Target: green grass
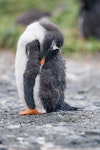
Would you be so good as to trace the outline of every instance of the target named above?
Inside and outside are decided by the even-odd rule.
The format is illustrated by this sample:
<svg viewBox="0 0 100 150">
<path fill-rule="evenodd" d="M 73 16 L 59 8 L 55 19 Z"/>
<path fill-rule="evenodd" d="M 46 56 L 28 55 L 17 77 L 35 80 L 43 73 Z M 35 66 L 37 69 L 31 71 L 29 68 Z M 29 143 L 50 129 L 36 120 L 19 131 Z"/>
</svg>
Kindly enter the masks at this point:
<svg viewBox="0 0 100 150">
<path fill-rule="evenodd" d="M 62 47 L 63 53 L 77 53 L 75 52 L 82 53 L 89 53 L 97 51 L 100 51 L 100 45 L 99 43 L 100 41 L 94 40 L 96 39 L 83 40 L 79 38 L 77 28 L 77 20 L 79 8 L 78 0 L 52 0 L 54 1 L 46 0 L 33 0 L 35 1 L 29 0 L 20 0 L 22 1 L 14 0 L 0 0 L 0 47 L 3 48 L 7 48 L 16 49 L 16 45 L 19 37 L 22 32 L 23 32 L 24 28 L 20 27 L 22 26 L 16 27 L 14 24 L 15 20 L 20 13 L 31 8 L 40 8 L 42 9 L 53 13 L 53 16 L 51 17 L 51 21 L 58 25 L 60 29 L 61 29 L 63 33 L 65 38 L 65 42 L 63 48 Z"/>
</svg>

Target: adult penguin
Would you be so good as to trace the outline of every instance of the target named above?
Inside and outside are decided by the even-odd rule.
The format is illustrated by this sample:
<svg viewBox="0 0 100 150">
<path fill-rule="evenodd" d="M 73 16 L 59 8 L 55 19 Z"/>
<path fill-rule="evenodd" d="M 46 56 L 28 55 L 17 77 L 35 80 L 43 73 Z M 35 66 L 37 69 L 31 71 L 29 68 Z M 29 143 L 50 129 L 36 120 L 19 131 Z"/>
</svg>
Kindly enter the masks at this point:
<svg viewBox="0 0 100 150">
<path fill-rule="evenodd" d="M 40 114 L 44 113 L 55 112 L 60 110 L 67 111 L 76 110 L 77 108 L 71 106 L 64 102 L 64 93 L 66 86 L 65 63 L 63 58 L 61 54 L 61 50 L 60 49 L 63 44 L 64 39 L 62 34 L 58 27 L 52 23 L 40 20 L 40 21 L 30 24 L 26 29 L 19 39 L 17 48 L 15 64 L 15 69 L 16 81 L 19 95 L 20 99 L 25 101 L 27 108 L 23 111 L 19 113 L 20 115 L 31 114 Z"/>
<path fill-rule="evenodd" d="M 78 28 L 79 36 L 85 39 L 87 39 L 91 37 L 93 37 L 100 40 L 100 0 L 80 0 L 80 8 L 78 20 Z"/>
</svg>

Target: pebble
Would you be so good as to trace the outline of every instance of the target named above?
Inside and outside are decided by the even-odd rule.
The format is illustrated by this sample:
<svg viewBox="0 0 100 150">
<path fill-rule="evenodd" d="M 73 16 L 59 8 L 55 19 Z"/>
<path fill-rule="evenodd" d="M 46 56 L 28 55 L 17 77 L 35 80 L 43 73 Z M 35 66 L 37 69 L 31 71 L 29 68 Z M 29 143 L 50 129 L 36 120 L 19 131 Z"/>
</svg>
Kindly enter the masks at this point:
<svg viewBox="0 0 100 150">
<path fill-rule="evenodd" d="M 3 146 L 5 145 L 0 145 L 0 150 L 7 150 L 7 147 Z"/>
</svg>

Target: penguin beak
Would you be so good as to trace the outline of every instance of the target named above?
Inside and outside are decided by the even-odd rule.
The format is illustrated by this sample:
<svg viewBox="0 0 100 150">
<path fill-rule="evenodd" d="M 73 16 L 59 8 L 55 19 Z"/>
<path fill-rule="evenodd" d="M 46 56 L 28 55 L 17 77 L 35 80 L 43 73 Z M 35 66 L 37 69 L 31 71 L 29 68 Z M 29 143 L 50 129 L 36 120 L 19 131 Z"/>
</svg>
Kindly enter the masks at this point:
<svg viewBox="0 0 100 150">
<path fill-rule="evenodd" d="M 41 59 L 40 64 L 43 66 L 45 62 L 45 56 Z"/>
</svg>

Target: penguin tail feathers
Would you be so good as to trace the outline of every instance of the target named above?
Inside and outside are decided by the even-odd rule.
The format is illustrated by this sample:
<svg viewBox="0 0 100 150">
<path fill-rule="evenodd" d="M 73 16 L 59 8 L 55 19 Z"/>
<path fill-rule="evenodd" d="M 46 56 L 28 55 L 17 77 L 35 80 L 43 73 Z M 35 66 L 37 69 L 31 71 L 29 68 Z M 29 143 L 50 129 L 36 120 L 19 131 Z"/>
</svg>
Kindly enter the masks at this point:
<svg viewBox="0 0 100 150">
<path fill-rule="evenodd" d="M 65 102 L 63 102 L 61 106 L 61 110 L 64 111 L 77 111 L 79 109 L 77 107 L 73 107 L 68 104 Z"/>
</svg>

